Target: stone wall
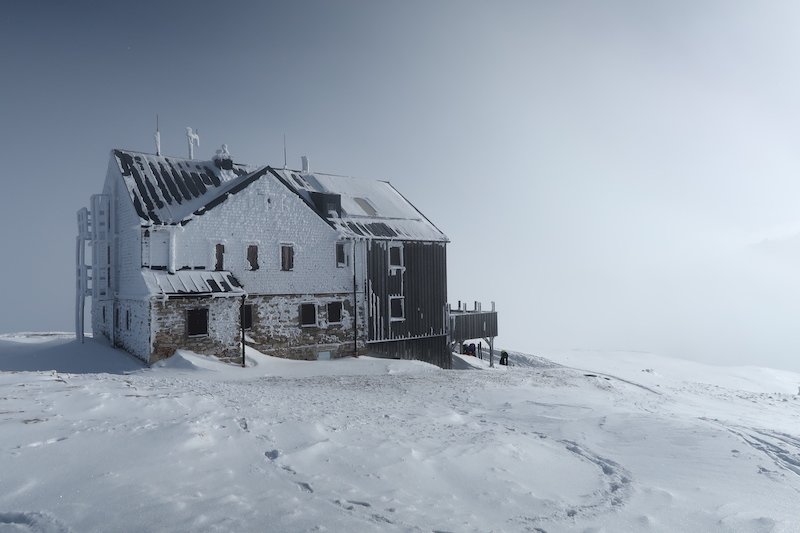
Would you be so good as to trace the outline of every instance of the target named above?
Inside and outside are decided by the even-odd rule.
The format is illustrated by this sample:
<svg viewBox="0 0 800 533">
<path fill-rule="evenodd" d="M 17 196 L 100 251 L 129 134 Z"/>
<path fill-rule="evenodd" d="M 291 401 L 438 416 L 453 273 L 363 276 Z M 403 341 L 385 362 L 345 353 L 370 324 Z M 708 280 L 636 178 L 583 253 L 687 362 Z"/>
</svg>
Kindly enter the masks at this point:
<svg viewBox="0 0 800 533">
<path fill-rule="evenodd" d="M 250 296 L 245 303 L 253 306 L 252 327 L 245 332 L 247 344 L 269 355 L 294 359 L 313 360 L 318 358 L 318 354 L 328 352 L 334 358 L 353 355 L 353 331 L 354 315 L 351 295 L 343 293 L 320 295 L 264 295 Z M 240 312 L 241 300 L 237 298 L 200 298 L 194 297 L 151 301 L 153 320 L 153 345 L 149 363 L 171 356 L 181 348 L 208 355 L 215 355 L 224 360 L 241 361 L 241 331 Z M 209 312 L 208 336 L 188 336 L 187 331 L 187 310 L 207 308 Z M 309 326 L 300 325 L 300 304 L 314 304 L 316 309 L 316 325 Z M 342 302 L 341 319 L 340 323 L 330 323 L 328 313 L 328 303 Z M 360 354 L 366 353 L 363 326 L 359 331 L 358 349 Z"/>
<path fill-rule="evenodd" d="M 225 360 L 239 360 L 241 356 L 240 331 L 239 320 L 241 300 L 237 298 L 190 297 L 171 299 L 165 301 L 155 300 L 151 302 L 153 321 L 153 342 L 150 363 L 171 356 L 178 349 L 187 349 L 201 354 L 215 355 Z M 189 336 L 187 330 L 187 310 L 205 308 L 209 309 L 208 322 L 208 334 L 203 336 Z"/>
<path fill-rule="evenodd" d="M 253 305 L 253 326 L 246 333 L 249 345 L 270 355 L 294 359 L 315 360 L 321 352 L 330 352 L 330 357 L 335 358 L 353 355 L 353 334 L 354 312 L 352 302 L 352 294 L 344 293 L 319 295 L 258 295 L 249 297 L 246 302 Z M 300 309 L 302 304 L 314 304 L 316 309 L 316 326 L 301 326 Z M 330 323 L 328 315 L 328 303 L 342 302 L 341 323 Z M 359 353 L 364 353 L 364 329 L 360 326 L 358 344 Z M 359 326 L 364 322 L 359 318 Z"/>
</svg>

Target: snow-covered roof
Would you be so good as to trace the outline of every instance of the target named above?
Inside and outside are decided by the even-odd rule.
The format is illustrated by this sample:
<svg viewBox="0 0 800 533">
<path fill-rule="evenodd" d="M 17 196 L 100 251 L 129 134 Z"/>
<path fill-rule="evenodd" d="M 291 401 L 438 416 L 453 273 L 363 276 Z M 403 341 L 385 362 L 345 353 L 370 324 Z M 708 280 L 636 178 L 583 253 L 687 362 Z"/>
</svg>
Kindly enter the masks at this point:
<svg viewBox="0 0 800 533">
<path fill-rule="evenodd" d="M 184 270 L 171 273 L 166 271 L 143 269 L 142 273 L 144 280 L 151 295 L 156 296 L 166 295 L 164 296 L 188 294 L 196 295 L 201 294 L 207 294 L 215 296 L 243 296 L 245 292 L 236 278 L 229 271 Z"/>
<path fill-rule="evenodd" d="M 242 165 L 235 164 L 229 159 L 206 161 L 199 161 L 120 150 L 113 150 L 113 156 L 116 161 L 137 213 L 143 220 L 155 223 L 174 224 L 180 223 L 247 178 L 249 169 Z"/>
<path fill-rule="evenodd" d="M 359 238 L 448 242 L 448 238 L 387 181 L 349 177 L 323 173 L 312 173 L 286 169 L 274 169 L 266 165 L 258 170 L 223 159 L 200 161 L 114 149 L 113 154 L 135 209 L 143 221 L 158 224 L 185 224 L 196 215 L 201 215 L 261 177 L 269 173 L 298 195 L 335 229 L 345 236 Z"/>
<path fill-rule="evenodd" d="M 448 238 L 412 204 L 387 181 L 359 178 L 321 173 L 309 173 L 285 169 L 270 169 L 285 185 L 296 192 L 342 234 L 352 237 L 363 237 L 375 239 L 433 241 L 448 242 Z"/>
</svg>

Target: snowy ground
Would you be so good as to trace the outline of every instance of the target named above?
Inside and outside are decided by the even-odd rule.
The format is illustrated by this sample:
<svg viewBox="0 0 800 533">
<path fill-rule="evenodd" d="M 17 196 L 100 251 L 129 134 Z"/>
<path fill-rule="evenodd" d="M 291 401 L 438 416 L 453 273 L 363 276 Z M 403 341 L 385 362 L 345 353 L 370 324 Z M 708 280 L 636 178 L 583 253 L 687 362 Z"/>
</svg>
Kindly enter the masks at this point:
<svg viewBox="0 0 800 533">
<path fill-rule="evenodd" d="M 581 531 L 590 532 L 651 531 L 800 531 L 800 375 L 766 369 L 713 367 L 641 353 L 566 352 L 538 358 L 512 353 L 510 368 L 488 369 L 484 361 L 466 357 L 463 371 L 443 371 L 422 363 L 364 358 L 325 362 L 292 362 L 250 353 L 249 367 L 244 370 L 185 352 L 149 370 L 125 354 L 91 341 L 80 346 L 67 334 L 0 336 L 0 531 Z"/>
</svg>

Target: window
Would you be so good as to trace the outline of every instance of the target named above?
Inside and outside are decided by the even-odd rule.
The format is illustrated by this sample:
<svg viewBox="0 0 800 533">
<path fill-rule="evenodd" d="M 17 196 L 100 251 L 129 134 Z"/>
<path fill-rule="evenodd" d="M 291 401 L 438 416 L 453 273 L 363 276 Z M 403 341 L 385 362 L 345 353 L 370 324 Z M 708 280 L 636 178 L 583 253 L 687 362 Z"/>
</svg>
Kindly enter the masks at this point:
<svg viewBox="0 0 800 533">
<path fill-rule="evenodd" d="M 301 326 L 317 326 L 316 317 L 316 306 L 313 304 L 301 304 L 300 309 L 300 318 Z"/>
<path fill-rule="evenodd" d="M 204 336 L 208 335 L 208 308 L 203 308 L 199 309 L 193 309 L 187 310 L 187 336 Z"/>
<path fill-rule="evenodd" d="M 102 307 L 102 319 L 104 325 L 106 322 L 106 307 L 104 304 Z"/>
<path fill-rule="evenodd" d="M 394 321 L 405 320 L 404 305 L 404 297 L 390 297 L 390 312 L 391 320 Z"/>
<path fill-rule="evenodd" d="M 342 307 L 342 302 L 330 302 L 327 306 L 327 311 L 328 323 L 332 324 L 336 324 L 341 323 Z"/>
<path fill-rule="evenodd" d="M 126 316 L 126 330 L 130 330 L 130 311 L 126 309 L 125 318 Z"/>
<path fill-rule="evenodd" d="M 243 327 L 246 331 L 252 328 L 253 306 L 254 305 L 248 304 L 243 306 L 243 314 L 242 318 L 243 322 Z"/>
<path fill-rule="evenodd" d="M 281 270 L 285 271 L 289 271 L 293 270 L 294 262 L 294 254 L 293 245 L 289 244 L 283 244 L 281 247 Z"/>
<path fill-rule="evenodd" d="M 247 249 L 247 262 L 248 260 L 250 270 L 253 271 L 258 270 L 259 267 L 258 262 L 258 245 L 249 245 Z"/>
<path fill-rule="evenodd" d="M 114 325 L 115 329 L 118 329 L 119 327 L 119 308 L 116 308 L 115 306 L 114 313 Z"/>
<path fill-rule="evenodd" d="M 223 244 L 219 243 L 215 245 L 215 271 L 222 271 L 224 266 L 224 252 L 225 248 Z"/>
<path fill-rule="evenodd" d="M 404 263 L 403 262 L 403 249 L 401 245 L 390 245 L 389 250 L 389 264 L 390 268 L 402 268 Z"/>
<path fill-rule="evenodd" d="M 372 204 L 367 199 L 359 197 L 354 197 L 353 199 L 359 207 L 363 210 L 365 214 L 369 216 L 373 216 L 377 215 L 377 212 Z"/>
<path fill-rule="evenodd" d="M 345 267 L 347 263 L 347 258 L 345 250 L 345 243 L 336 243 L 336 261 L 337 267 Z"/>
</svg>

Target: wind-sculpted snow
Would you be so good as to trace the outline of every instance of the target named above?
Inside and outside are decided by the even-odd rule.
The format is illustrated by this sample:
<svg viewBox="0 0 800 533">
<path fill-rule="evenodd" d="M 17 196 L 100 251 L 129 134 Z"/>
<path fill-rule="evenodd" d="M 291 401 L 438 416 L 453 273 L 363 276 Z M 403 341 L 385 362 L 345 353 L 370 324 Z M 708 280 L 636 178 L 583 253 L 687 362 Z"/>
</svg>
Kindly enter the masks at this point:
<svg viewBox="0 0 800 533">
<path fill-rule="evenodd" d="M 531 366 L 489 367 L 475 363 L 473 371 L 444 371 L 423 363 L 365 358 L 318 362 L 276 360 L 251 351 L 245 370 L 185 352 L 155 369 L 121 370 L 113 374 L 89 374 L 93 366 L 104 370 L 130 358 L 114 350 L 87 344 L 78 375 L 40 368 L 60 352 L 80 359 L 84 348 L 60 337 L 20 351 L 10 340 L 0 344 L 0 369 L 4 358 L 12 358 L 16 370 L 0 374 L 0 531 L 533 531 L 537 532 L 696 531 L 788 532 L 799 530 L 796 509 L 800 488 L 800 398 L 787 392 L 791 376 L 781 374 L 770 392 L 769 372 L 748 391 L 725 385 L 724 368 L 715 377 L 678 373 L 679 364 L 641 355 L 623 363 L 619 358 L 558 357 L 558 363 L 531 357 Z M 24 371 L 25 353 L 30 355 L 34 371 Z M 525 354 L 512 354 L 512 365 Z"/>
</svg>

